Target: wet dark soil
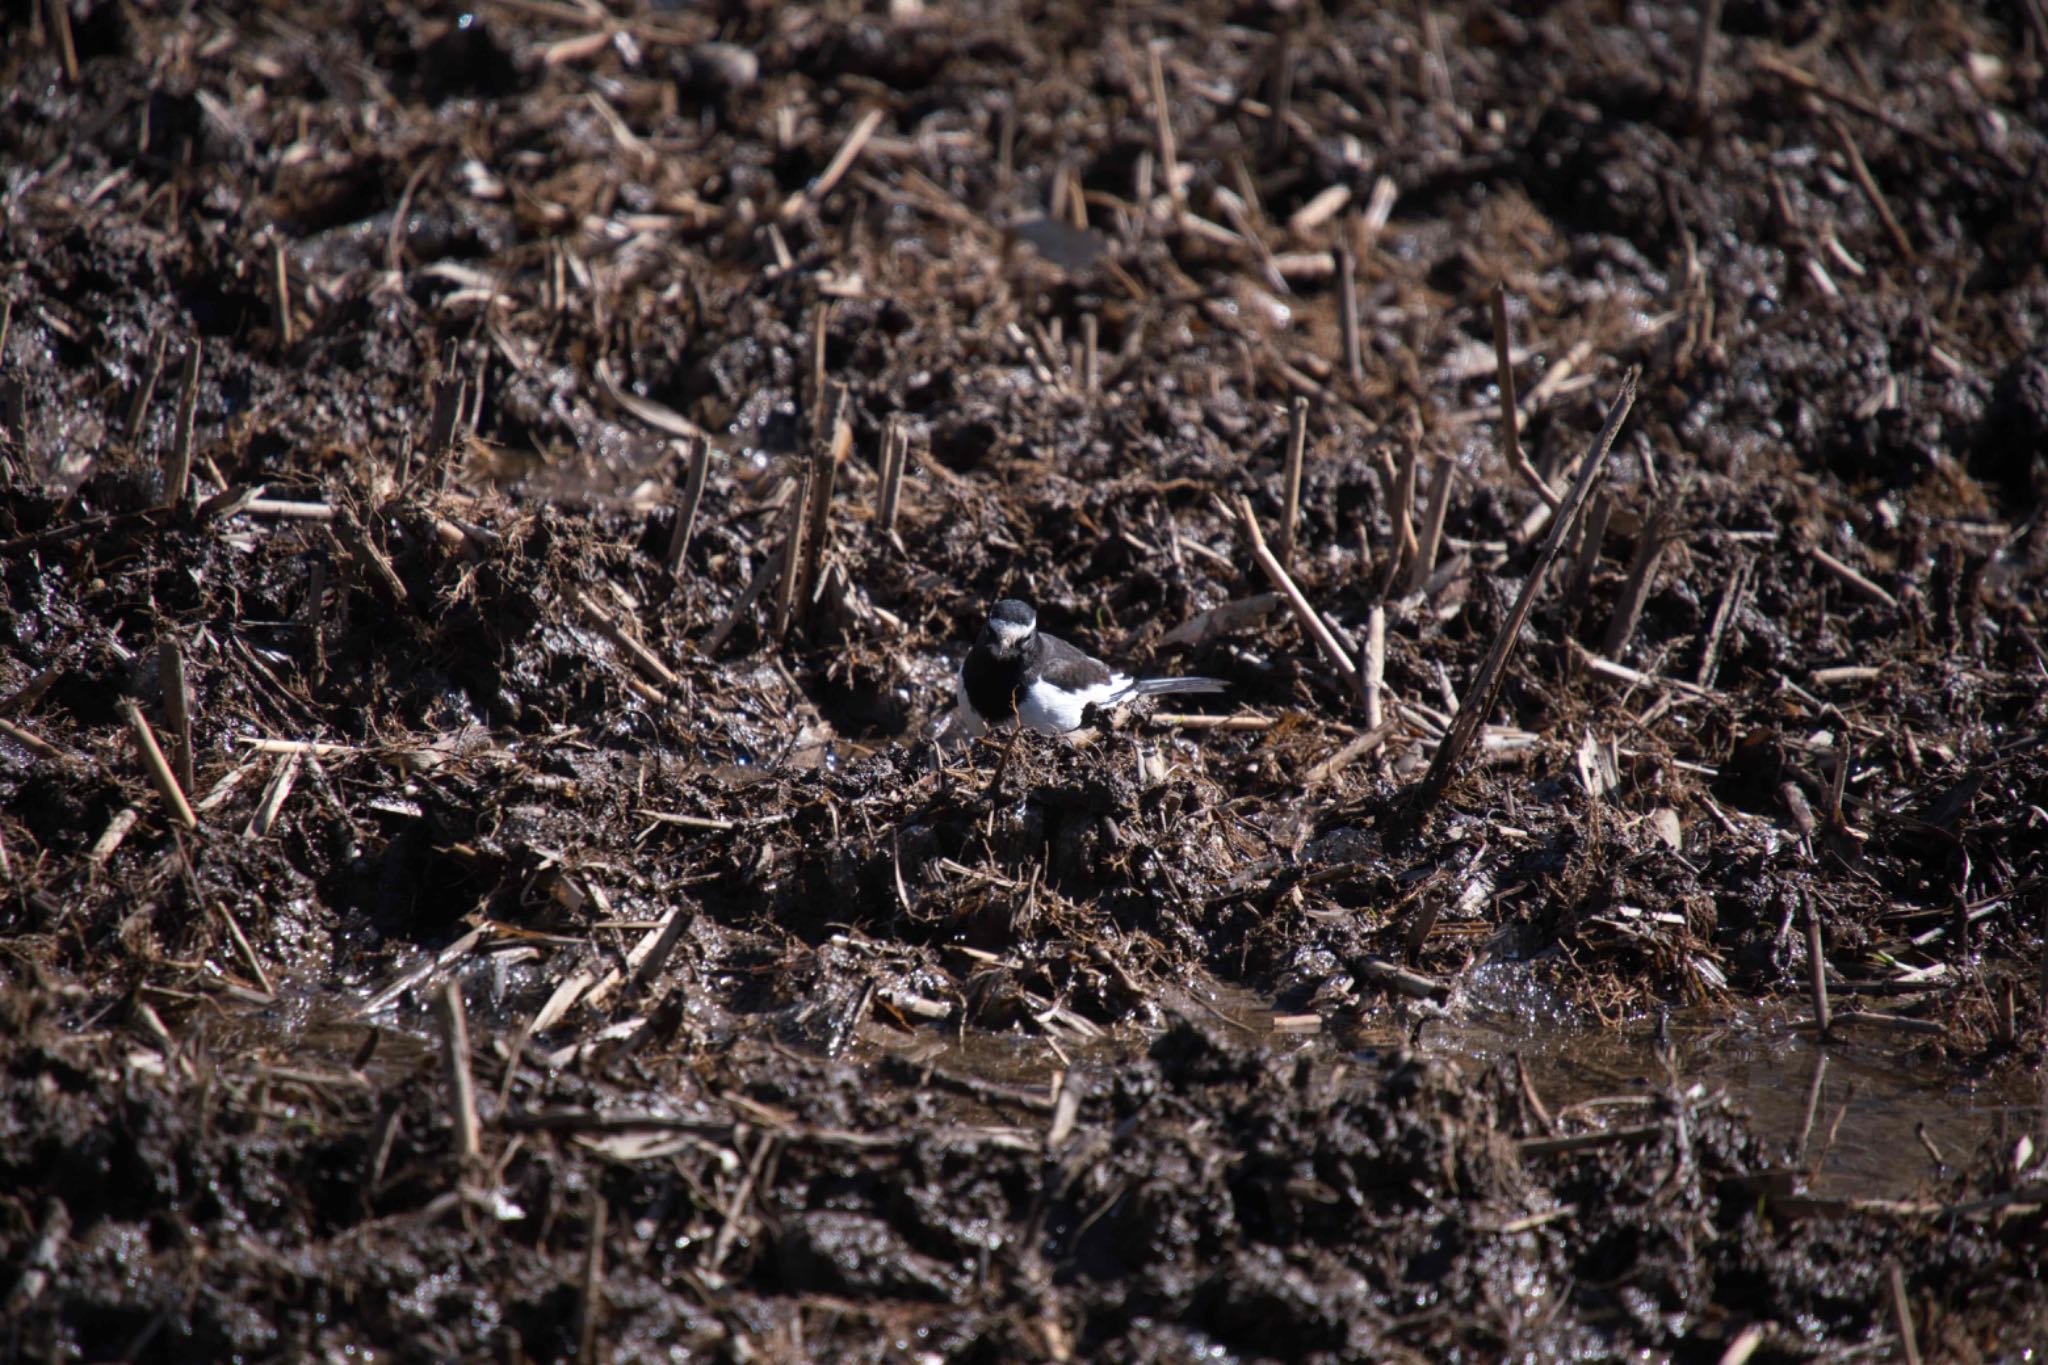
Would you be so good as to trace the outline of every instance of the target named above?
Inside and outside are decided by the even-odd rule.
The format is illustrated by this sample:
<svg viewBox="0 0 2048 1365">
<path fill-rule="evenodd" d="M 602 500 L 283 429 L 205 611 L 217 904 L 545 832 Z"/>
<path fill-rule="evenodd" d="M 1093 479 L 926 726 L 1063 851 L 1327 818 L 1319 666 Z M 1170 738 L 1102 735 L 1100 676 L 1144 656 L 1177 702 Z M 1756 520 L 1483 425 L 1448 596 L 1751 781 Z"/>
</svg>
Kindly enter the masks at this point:
<svg viewBox="0 0 2048 1365">
<path fill-rule="evenodd" d="M 801 5 L 163 6 L 54 0 L 7 10 L 0 164 L 0 1344 L 8 1359 L 1662 1359 L 2014 1358 L 2048 1338 L 2040 1064 L 2048 1042 L 2048 350 L 2048 13 L 2037 4 L 1418 5 Z M 1044 626 L 1138 669 L 1227 679 L 1183 711 L 1109 715 L 1081 740 L 954 736 L 951 680 L 990 600 L 1031 599 Z M 1526 473 L 1507 457 L 1493 316 L 1500 290 Z M 1989 1124 L 1946 1124 L 1936 1095 L 1975 1089 Z M 1303 609 L 1276 590 L 1245 516 L 1290 569 Z M 1593 441 L 1632 372 L 1636 393 L 1609 453 Z M 1591 499 L 1551 538 L 1549 500 L 1583 483 Z M 1287 468 L 1297 419 L 1304 452 L 1291 534 Z"/>
</svg>

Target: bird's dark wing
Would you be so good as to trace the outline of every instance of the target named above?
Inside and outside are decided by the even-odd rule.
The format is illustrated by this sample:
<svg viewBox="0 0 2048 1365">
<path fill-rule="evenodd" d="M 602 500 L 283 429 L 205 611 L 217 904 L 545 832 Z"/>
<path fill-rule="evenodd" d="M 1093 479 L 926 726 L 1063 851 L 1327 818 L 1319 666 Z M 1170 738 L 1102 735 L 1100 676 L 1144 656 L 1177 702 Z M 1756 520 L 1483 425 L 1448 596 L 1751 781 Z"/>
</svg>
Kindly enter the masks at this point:
<svg viewBox="0 0 2048 1365">
<path fill-rule="evenodd" d="M 1102 687 L 1117 676 L 1107 665 L 1060 638 L 1041 632 L 1038 636 L 1038 654 L 1035 672 L 1046 682 L 1067 692 L 1080 692 Z"/>
</svg>

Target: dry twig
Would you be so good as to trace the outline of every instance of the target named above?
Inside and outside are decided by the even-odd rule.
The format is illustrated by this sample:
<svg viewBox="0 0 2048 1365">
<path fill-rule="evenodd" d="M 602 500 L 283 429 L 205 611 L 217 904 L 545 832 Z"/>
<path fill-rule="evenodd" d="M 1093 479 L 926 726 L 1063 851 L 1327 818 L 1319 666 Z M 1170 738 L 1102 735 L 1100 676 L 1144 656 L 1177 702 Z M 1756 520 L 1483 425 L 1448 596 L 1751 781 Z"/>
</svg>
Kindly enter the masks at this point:
<svg viewBox="0 0 2048 1365">
<path fill-rule="evenodd" d="M 1177 208 L 1182 205 L 1184 197 L 1171 118 L 1171 108 L 1167 100 L 1159 45 L 1155 42 L 1147 46 L 1149 90 L 1152 102 L 1159 159 L 1169 197 Z"/>
<path fill-rule="evenodd" d="M 818 472 L 816 461 L 810 461 L 805 464 L 795 499 L 784 508 L 782 518 L 787 527 L 781 550 L 780 572 L 777 582 L 772 634 L 778 641 L 785 637 L 791 624 L 801 573 L 803 554 L 803 535 L 807 520 L 806 514 Z"/>
<path fill-rule="evenodd" d="M 599 631 L 652 681 L 666 688 L 680 688 L 681 680 L 658 656 L 628 634 L 587 594 L 579 589 L 572 592 L 572 600 Z"/>
<path fill-rule="evenodd" d="M 715 655 L 748 614 L 771 582 L 780 583 L 785 576 L 784 567 L 789 561 L 789 547 L 786 543 L 769 553 L 754 573 L 725 618 L 704 641 L 700 651 L 707 657 Z"/>
<path fill-rule="evenodd" d="M 1273 586 L 1285 596 L 1303 627 L 1336 668 L 1350 689 L 1355 689 L 1358 681 L 1358 669 L 1315 609 L 1309 604 L 1284 567 L 1267 546 L 1248 499 L 1239 496 L 1239 510 L 1255 559 Z"/>
<path fill-rule="evenodd" d="M 1829 1037 L 1831 1021 L 1826 979 L 1826 963 L 1818 910 L 1809 898 L 1806 907 L 1806 929 L 1809 958 L 1810 987 L 1814 1012 L 1814 1021 L 1821 1038 Z"/>
<path fill-rule="evenodd" d="M 1637 375 L 1633 368 L 1624 378 L 1621 391 L 1608 410 L 1603 426 L 1588 450 L 1575 483 L 1559 509 L 1513 608 L 1496 634 L 1485 659 L 1416 791 L 1421 807 L 1431 806 L 1442 796 L 1457 766 L 1497 701 L 1512 650 L 1547 571 L 1561 549 L 1569 527 L 1603 471 L 1606 456 L 1636 396 Z"/>
<path fill-rule="evenodd" d="M 1407 589 L 1411 593 L 1421 591 L 1430 580 L 1441 543 L 1448 502 L 1455 475 L 1456 463 L 1452 456 L 1438 456 L 1433 463 L 1430 497 L 1424 516 L 1415 554 L 1409 563 Z"/>
<path fill-rule="evenodd" d="M 1492 294 L 1492 311 L 1501 415 L 1500 440 L 1503 460 L 1534 488 L 1553 512 L 1560 506 L 1560 498 L 1528 460 L 1519 443 L 1519 422 L 1511 354 L 1511 340 L 1504 285 L 1496 284 Z"/>
<path fill-rule="evenodd" d="M 1355 385 L 1364 382 L 1363 350 L 1357 289 L 1357 260 L 1349 240 L 1351 234 L 1347 232 L 1338 245 L 1336 252 L 1339 289 L 1340 327 L 1345 373 Z"/>
<path fill-rule="evenodd" d="M 68 0 L 46 0 L 45 10 L 48 23 L 57 43 L 61 65 L 66 83 L 74 86 L 79 83 L 80 73 L 75 43 L 71 27 Z"/>
<path fill-rule="evenodd" d="M 367 529 L 353 514 L 336 516 L 328 525 L 365 579 L 382 585 L 395 601 L 402 604 L 409 600 L 409 592 L 387 556 L 375 543 Z"/>
<path fill-rule="evenodd" d="M 271 284 L 273 296 L 274 324 L 278 349 L 282 352 L 288 352 L 295 341 L 289 278 L 289 263 L 283 239 L 279 236 L 272 239 L 271 268 Z"/>
<path fill-rule="evenodd" d="M 858 121 L 822 172 L 808 187 L 788 197 L 779 209 L 778 216 L 785 222 L 795 218 L 820 201 L 831 191 L 851 168 L 878 128 L 883 118 L 883 110 L 871 107 Z"/>
<path fill-rule="evenodd" d="M 829 443 L 820 446 L 812 458 L 812 469 L 807 481 L 808 500 L 804 505 L 801 570 L 796 586 L 796 617 L 799 622 L 806 620 L 817 591 L 820 570 L 830 539 L 830 508 L 840 466 L 849 455 L 854 437 L 849 414 L 850 396 L 845 384 L 837 386 Z"/>
<path fill-rule="evenodd" d="M 188 344 L 181 371 L 180 390 L 173 444 L 167 456 L 164 472 L 164 500 L 161 506 L 176 507 L 184 502 L 191 472 L 194 428 L 202 352 L 199 340 L 195 336 Z"/>
<path fill-rule="evenodd" d="M 1591 503 L 1582 519 L 1578 551 L 1570 584 L 1567 590 L 1567 600 L 1574 618 L 1589 593 L 1601 552 L 1612 507 L 1612 495 L 1604 489 Z"/>
<path fill-rule="evenodd" d="M 159 333 L 152 354 L 151 361 L 142 382 L 132 400 L 125 425 L 126 440 L 132 445 L 139 439 L 150 403 L 160 379 L 167 352 L 168 333 Z M 0 330 L 0 344 L 4 344 L 4 330 Z"/>
<path fill-rule="evenodd" d="M 245 828 L 245 837 L 262 838 L 269 834 L 293 788 L 301 765 L 306 755 L 302 751 L 282 755 L 256 810 Z"/>
<path fill-rule="evenodd" d="M 1887 1285 L 1890 1302 L 1899 1334 L 1903 1354 L 1908 1365 L 1919 1365 L 1922 1360 L 1901 1266 L 1895 1261 L 1887 1267 Z"/>
<path fill-rule="evenodd" d="M 1843 561 L 1816 546 L 1808 546 L 1807 551 L 1814 561 L 1845 584 L 1871 600 L 1894 610 L 1899 608 L 1898 599 L 1888 591 Z"/>
<path fill-rule="evenodd" d="M 1602 646 L 1602 652 L 1610 656 L 1619 656 L 1634 632 L 1661 556 L 1668 543 L 1672 518 L 1669 508 L 1661 505 L 1653 513 L 1639 535 L 1629 573 L 1615 607 Z"/>
<path fill-rule="evenodd" d="M 275 988 L 262 963 L 233 913 L 225 903 L 216 903 L 215 908 L 219 914 L 239 955 L 258 983 L 264 994 L 275 996 Z"/>
<path fill-rule="evenodd" d="M 1275 555 L 1282 565 L 1291 568 L 1298 522 L 1300 493 L 1308 414 L 1308 400 L 1297 395 L 1292 401 L 1289 440 L 1283 479 L 1284 496 L 1283 515 Z"/>
<path fill-rule="evenodd" d="M 198 828 L 198 820 L 149 723 L 132 700 L 122 702 L 122 709 L 131 731 L 139 757 L 157 790 L 167 813 L 176 823 L 189 830 Z"/>
<path fill-rule="evenodd" d="M 1720 648 L 1746 594 L 1754 562 L 1749 555 L 1739 555 L 1729 575 L 1707 633 L 1695 679 L 1700 686 L 1712 686 L 1718 671 Z"/>
<path fill-rule="evenodd" d="M 1627 1128 L 1620 1128 L 1567 1136 L 1523 1139 L 1517 1145 L 1523 1157 L 1567 1154 L 1598 1149 L 1604 1147 L 1649 1140 L 1663 1136 L 1667 1129 L 1662 1125 L 1653 1124 Z"/>
<path fill-rule="evenodd" d="M 677 515 L 665 556 L 665 567 L 671 578 L 679 578 L 694 530 L 694 524 L 700 507 L 710 459 L 710 443 L 702 438 L 693 438 L 688 443 L 688 461 L 685 481 L 677 507 Z"/>
<path fill-rule="evenodd" d="M 23 727 L 4 719 L 0 719 L 0 734 L 40 757 L 50 761 L 65 761 L 71 756 L 62 749 Z"/>
<path fill-rule="evenodd" d="M 1889 237 L 1905 262 L 1911 264 L 1915 259 L 1915 253 L 1910 240 L 1871 173 L 1847 125 L 1838 119 L 1829 119 L 1831 126 L 1842 147 L 1855 179 L 1872 205 Z"/>
<path fill-rule="evenodd" d="M 187 683 L 181 647 L 175 637 L 167 633 L 160 638 L 159 671 L 166 718 L 170 726 L 172 743 L 171 760 L 173 770 L 182 788 L 188 791 L 195 787 L 191 693 Z"/>
<path fill-rule="evenodd" d="M 899 513 L 901 492 L 908 461 L 909 443 L 908 431 L 901 419 L 892 417 L 885 430 L 883 463 L 877 520 L 877 528 L 884 536 L 894 534 Z"/>
<path fill-rule="evenodd" d="M 465 1009 L 459 983 L 452 978 L 444 982 L 436 1000 L 436 1010 L 440 1025 L 444 1068 L 449 1091 L 451 1118 L 455 1129 L 458 1154 L 466 1167 L 475 1164 L 481 1158 L 480 1125 L 476 1104 Z"/>
</svg>

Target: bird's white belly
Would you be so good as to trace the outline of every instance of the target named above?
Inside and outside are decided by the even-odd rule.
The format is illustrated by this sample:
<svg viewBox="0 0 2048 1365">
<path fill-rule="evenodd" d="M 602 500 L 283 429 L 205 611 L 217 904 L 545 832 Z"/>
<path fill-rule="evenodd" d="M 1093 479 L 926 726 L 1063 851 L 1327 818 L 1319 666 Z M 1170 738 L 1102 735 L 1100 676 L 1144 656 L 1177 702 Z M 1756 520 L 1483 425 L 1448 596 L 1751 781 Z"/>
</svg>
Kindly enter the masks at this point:
<svg viewBox="0 0 2048 1365">
<path fill-rule="evenodd" d="M 1131 678 L 1121 674 L 1113 674 L 1104 682 L 1080 691 L 1070 691 L 1039 681 L 1027 687 L 1019 698 L 1018 713 L 1023 726 L 1036 732 L 1048 734 L 1065 734 L 1080 728 L 1086 708 L 1091 705 L 1108 706 L 1127 697 L 1132 687 Z"/>
</svg>

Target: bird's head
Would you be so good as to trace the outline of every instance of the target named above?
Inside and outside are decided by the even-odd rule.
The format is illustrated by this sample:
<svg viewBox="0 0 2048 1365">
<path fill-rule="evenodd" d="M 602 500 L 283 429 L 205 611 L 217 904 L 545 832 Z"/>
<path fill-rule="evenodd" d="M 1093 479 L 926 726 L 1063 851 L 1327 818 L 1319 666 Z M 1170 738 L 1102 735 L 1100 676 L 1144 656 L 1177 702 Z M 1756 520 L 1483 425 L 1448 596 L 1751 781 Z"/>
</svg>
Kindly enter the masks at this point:
<svg viewBox="0 0 2048 1365">
<path fill-rule="evenodd" d="M 1035 612 L 1029 604 L 1015 599 L 1004 599 L 992 604 L 982 636 L 982 644 L 998 658 L 1011 659 L 1022 655 L 1035 635 L 1037 629 Z"/>
</svg>

